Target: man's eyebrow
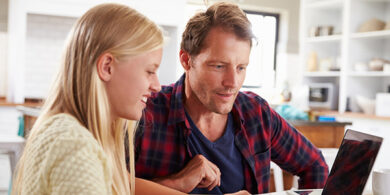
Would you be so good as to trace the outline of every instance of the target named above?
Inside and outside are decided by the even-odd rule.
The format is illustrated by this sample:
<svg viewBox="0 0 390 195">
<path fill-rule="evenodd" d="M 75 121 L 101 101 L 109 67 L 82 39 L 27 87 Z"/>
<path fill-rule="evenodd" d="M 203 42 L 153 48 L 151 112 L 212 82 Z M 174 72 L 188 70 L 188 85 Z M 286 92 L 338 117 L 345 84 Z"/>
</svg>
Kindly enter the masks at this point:
<svg viewBox="0 0 390 195">
<path fill-rule="evenodd" d="M 229 63 L 222 60 L 210 60 L 205 62 L 209 64 L 212 63 L 216 63 L 229 64 Z"/>
</svg>

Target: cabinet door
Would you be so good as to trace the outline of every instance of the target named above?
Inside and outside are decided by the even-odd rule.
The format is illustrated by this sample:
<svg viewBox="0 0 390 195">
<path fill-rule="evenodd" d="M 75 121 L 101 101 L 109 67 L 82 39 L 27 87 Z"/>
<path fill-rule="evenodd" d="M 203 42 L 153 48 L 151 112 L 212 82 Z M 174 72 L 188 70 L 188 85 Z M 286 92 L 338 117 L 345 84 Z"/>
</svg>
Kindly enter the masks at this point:
<svg viewBox="0 0 390 195">
<path fill-rule="evenodd" d="M 296 129 L 300 132 L 317 147 L 320 148 L 338 148 L 340 145 L 344 135 L 344 126 L 295 126 Z"/>
</svg>

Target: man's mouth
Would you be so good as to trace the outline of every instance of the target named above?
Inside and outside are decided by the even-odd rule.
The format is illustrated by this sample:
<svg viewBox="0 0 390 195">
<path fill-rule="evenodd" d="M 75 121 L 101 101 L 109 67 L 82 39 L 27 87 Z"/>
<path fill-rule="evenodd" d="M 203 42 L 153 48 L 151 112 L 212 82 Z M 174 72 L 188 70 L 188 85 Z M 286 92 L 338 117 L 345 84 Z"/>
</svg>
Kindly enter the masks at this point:
<svg viewBox="0 0 390 195">
<path fill-rule="evenodd" d="M 141 101 L 146 104 L 147 100 L 147 97 L 143 97 Z"/>
<path fill-rule="evenodd" d="M 230 97 L 234 94 L 230 93 L 225 93 L 227 94 L 223 93 L 217 93 L 218 95 L 226 97 Z"/>
</svg>

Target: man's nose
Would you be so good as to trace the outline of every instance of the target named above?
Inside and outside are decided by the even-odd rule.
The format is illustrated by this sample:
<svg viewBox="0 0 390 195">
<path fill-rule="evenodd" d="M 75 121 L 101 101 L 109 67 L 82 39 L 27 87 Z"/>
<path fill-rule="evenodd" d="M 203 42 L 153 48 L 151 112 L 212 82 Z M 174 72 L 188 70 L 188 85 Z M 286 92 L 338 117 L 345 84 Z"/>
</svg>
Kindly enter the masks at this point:
<svg viewBox="0 0 390 195">
<path fill-rule="evenodd" d="M 234 69 L 236 68 L 230 68 L 226 70 L 224 74 L 223 83 L 222 83 L 224 87 L 229 88 L 236 88 L 238 87 L 238 83 L 239 73 Z"/>
</svg>

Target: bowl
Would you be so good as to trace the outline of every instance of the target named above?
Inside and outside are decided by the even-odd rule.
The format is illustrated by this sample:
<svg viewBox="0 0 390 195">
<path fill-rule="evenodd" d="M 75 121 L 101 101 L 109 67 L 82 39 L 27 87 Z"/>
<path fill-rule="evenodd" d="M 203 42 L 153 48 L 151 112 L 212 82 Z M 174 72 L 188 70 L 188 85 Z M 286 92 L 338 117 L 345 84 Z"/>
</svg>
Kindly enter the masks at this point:
<svg viewBox="0 0 390 195">
<path fill-rule="evenodd" d="M 363 96 L 357 95 L 356 97 L 356 101 L 361 110 L 366 114 L 370 114 L 371 115 L 375 114 L 375 99 L 373 99 L 367 98 Z"/>
</svg>

